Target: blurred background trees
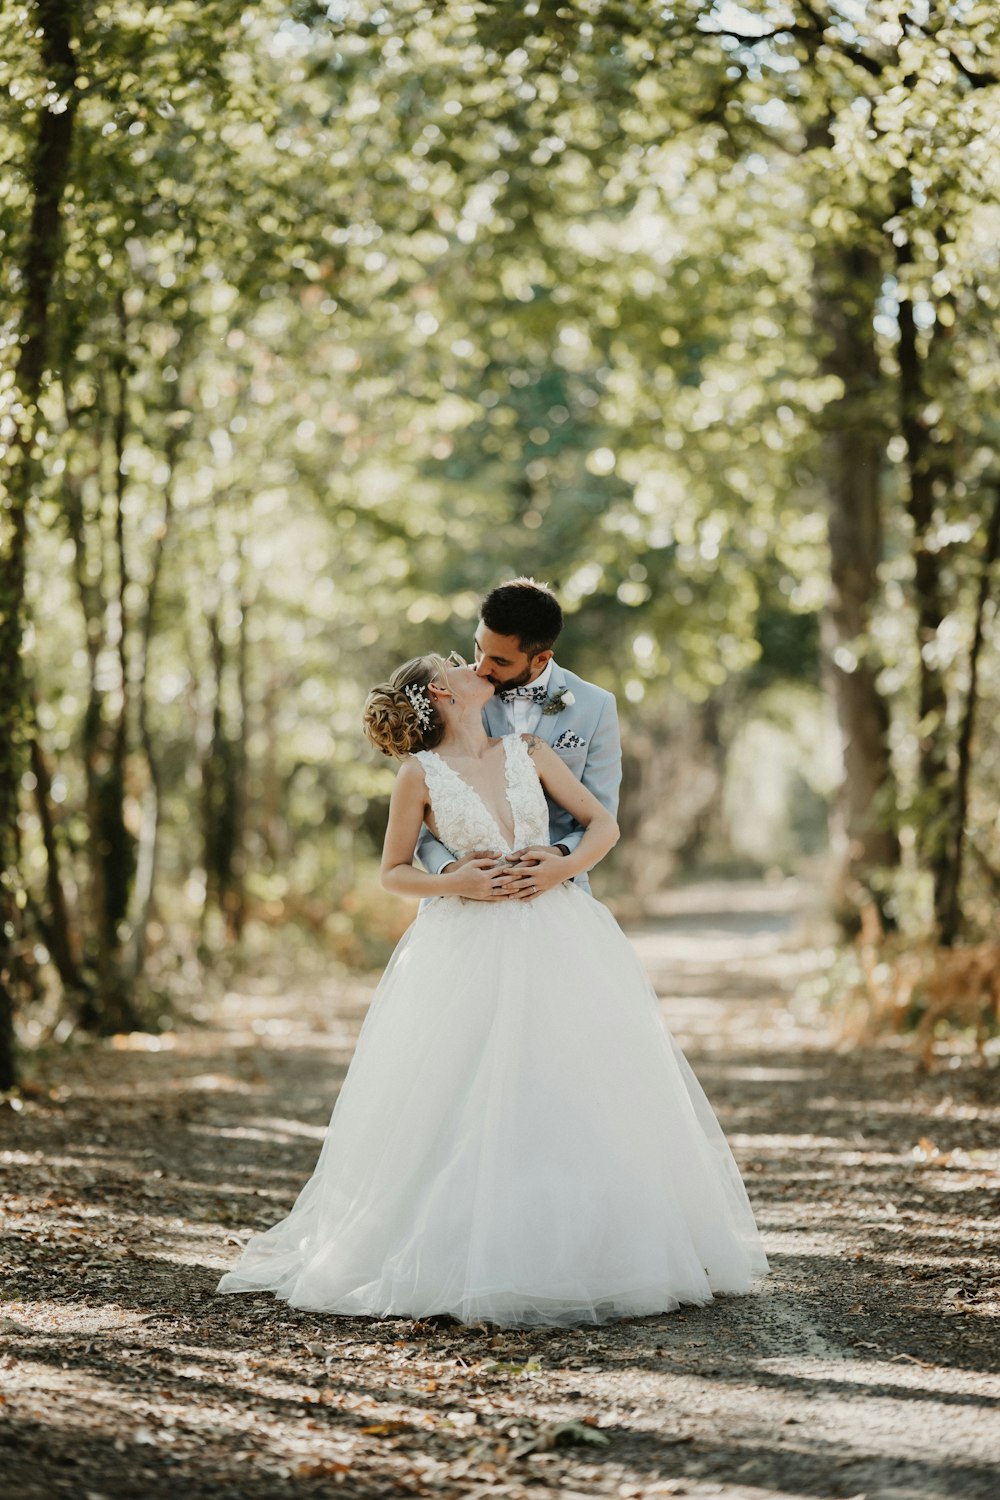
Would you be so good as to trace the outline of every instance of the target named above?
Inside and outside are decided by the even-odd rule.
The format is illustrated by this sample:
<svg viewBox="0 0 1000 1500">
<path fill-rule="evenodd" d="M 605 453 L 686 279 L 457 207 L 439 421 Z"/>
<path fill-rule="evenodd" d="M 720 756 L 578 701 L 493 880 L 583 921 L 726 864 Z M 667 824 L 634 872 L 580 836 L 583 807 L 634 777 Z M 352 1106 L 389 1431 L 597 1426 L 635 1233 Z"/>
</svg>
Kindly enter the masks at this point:
<svg viewBox="0 0 1000 1500">
<path fill-rule="evenodd" d="M 998 291 L 998 26 L 992 7 L 970 3 L 719 5 L 416 3 L 186 3 L 136 8 L 101 0 L 39 0 L 8 6 L 0 23 L 5 178 L 0 223 L 3 312 L 0 837 L 4 904 L 0 967 L 0 1086 L 13 1077 L 11 1017 L 17 1008 L 25 1037 L 159 1025 L 177 996 L 260 927 L 305 926 L 351 962 L 381 958 L 371 878 L 392 772 L 363 749 L 357 723 L 365 689 L 403 656 L 470 643 L 479 596 L 503 576 L 526 571 L 553 584 L 569 613 L 559 657 L 618 693 L 625 735 L 624 841 L 606 880 L 637 902 L 696 868 L 791 870 L 818 861 L 846 927 L 871 903 L 887 922 L 950 943 L 986 929 L 1000 878 L 995 581 L 1000 521 Z"/>
</svg>

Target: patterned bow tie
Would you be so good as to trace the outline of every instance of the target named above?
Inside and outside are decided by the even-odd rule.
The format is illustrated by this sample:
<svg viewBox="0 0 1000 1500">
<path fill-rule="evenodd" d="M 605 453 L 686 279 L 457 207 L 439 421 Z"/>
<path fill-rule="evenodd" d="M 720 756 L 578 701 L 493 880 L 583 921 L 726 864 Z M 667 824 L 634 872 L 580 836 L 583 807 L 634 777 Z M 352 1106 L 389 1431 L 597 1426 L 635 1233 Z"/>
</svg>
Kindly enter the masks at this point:
<svg viewBox="0 0 1000 1500">
<path fill-rule="evenodd" d="M 548 690 L 544 687 L 533 685 L 524 685 L 519 687 L 503 691 L 498 695 L 503 702 L 510 703 L 516 699 L 527 700 L 540 704 L 545 702 L 548 697 Z"/>
</svg>

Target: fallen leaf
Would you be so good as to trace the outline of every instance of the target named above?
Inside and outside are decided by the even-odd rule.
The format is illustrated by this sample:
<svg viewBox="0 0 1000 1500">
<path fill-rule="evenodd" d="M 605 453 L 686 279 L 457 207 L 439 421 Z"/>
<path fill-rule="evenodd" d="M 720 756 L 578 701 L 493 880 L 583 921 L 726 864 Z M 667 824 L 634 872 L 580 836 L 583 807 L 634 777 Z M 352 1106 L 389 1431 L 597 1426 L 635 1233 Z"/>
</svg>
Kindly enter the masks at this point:
<svg viewBox="0 0 1000 1500">
<path fill-rule="evenodd" d="M 511 1458 L 518 1458 L 534 1452 L 546 1451 L 559 1446 L 578 1444 L 608 1446 L 610 1439 L 590 1423 L 597 1420 L 593 1418 L 583 1422 L 574 1421 L 545 1425 L 530 1437 L 519 1443 L 511 1449 Z"/>
</svg>

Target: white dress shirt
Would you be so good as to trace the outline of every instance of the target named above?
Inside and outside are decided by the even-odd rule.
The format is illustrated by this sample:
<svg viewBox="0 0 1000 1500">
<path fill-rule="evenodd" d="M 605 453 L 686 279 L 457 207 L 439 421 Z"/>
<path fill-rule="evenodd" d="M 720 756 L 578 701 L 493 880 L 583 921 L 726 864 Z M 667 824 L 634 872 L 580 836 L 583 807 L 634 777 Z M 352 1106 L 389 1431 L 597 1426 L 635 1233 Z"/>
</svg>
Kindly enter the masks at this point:
<svg viewBox="0 0 1000 1500">
<path fill-rule="evenodd" d="M 515 698 L 504 704 L 512 731 L 520 734 L 537 732 L 545 705 L 526 698 Z M 542 673 L 527 686 L 548 689 L 554 660 L 550 659 Z"/>
</svg>

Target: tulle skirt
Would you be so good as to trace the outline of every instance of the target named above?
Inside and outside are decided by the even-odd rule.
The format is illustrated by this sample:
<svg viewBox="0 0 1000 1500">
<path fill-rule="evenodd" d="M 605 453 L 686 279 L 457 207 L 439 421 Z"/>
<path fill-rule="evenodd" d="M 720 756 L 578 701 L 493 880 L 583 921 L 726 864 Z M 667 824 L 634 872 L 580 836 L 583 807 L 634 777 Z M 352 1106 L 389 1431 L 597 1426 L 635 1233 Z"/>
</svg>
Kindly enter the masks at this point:
<svg viewBox="0 0 1000 1500">
<path fill-rule="evenodd" d="M 705 1094 L 659 1016 L 655 994 L 628 940 L 604 906 L 569 884 L 526 904 L 489 904 L 439 898 L 425 905 L 395 951 L 371 1004 L 314 1173 L 286 1218 L 249 1241 L 238 1264 L 218 1284 L 221 1293 L 267 1290 L 300 1309 L 355 1315 L 432 1315 L 515 1326 L 592 1323 L 709 1302 L 715 1293 L 744 1293 L 768 1270 L 744 1184 Z"/>
</svg>

